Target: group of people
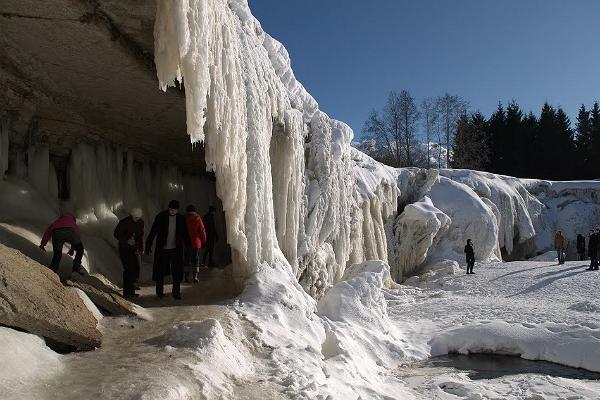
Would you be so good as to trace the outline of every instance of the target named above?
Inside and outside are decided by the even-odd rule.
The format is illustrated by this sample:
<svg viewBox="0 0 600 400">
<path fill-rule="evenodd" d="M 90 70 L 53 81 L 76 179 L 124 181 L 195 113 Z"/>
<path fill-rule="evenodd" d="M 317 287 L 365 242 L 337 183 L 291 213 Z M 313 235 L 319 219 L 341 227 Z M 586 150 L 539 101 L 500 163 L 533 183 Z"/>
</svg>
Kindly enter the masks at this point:
<svg viewBox="0 0 600 400">
<path fill-rule="evenodd" d="M 599 270 L 600 260 L 600 229 L 592 229 L 589 234 L 587 250 L 587 254 L 591 261 L 588 270 Z M 557 255 L 558 264 L 564 264 L 566 251 L 567 241 L 560 230 L 556 232 L 554 239 L 554 244 Z M 464 251 L 466 256 L 467 274 L 474 274 L 473 269 L 475 262 L 474 250 L 471 239 L 468 239 Z M 577 251 L 580 261 L 584 261 L 586 257 L 586 240 L 584 236 L 580 234 L 577 234 Z"/>
<path fill-rule="evenodd" d="M 180 204 L 176 199 L 168 203 L 168 208 L 156 215 L 148 236 L 144 242 L 144 223 L 141 209 L 135 207 L 128 216 L 119 221 L 114 231 L 114 236 L 118 242 L 118 249 L 123 268 L 123 297 L 128 298 L 139 296 L 135 291 L 140 289 L 136 284 L 140 274 L 141 254 L 151 255 L 153 244 L 155 245 L 152 280 L 156 282 L 156 295 L 160 298 L 164 297 L 164 277 L 171 275 L 173 285 L 172 294 L 175 299 L 181 299 L 181 281 L 198 283 L 201 266 L 214 268 L 213 257 L 215 245 L 218 240 L 215 218 L 216 208 L 211 206 L 203 218 L 198 214 L 195 206 L 189 205 L 184 216 L 179 212 Z M 68 255 L 75 255 L 73 261 L 73 271 L 85 275 L 85 270 L 81 265 L 84 249 L 75 216 L 68 212 L 63 214 L 46 229 L 39 247 L 45 251 L 45 247 L 51 238 L 53 249 L 53 256 L 50 267 L 54 272 L 58 272 L 64 244 L 68 242 L 71 246 Z"/>
<path fill-rule="evenodd" d="M 589 231 L 588 241 L 587 254 L 590 259 L 590 265 L 588 270 L 599 270 L 600 248 L 600 229 L 593 229 Z M 577 251 L 579 256 L 579 260 L 581 261 L 585 260 L 586 250 L 585 241 L 585 237 L 579 233 L 577 236 Z"/>
</svg>

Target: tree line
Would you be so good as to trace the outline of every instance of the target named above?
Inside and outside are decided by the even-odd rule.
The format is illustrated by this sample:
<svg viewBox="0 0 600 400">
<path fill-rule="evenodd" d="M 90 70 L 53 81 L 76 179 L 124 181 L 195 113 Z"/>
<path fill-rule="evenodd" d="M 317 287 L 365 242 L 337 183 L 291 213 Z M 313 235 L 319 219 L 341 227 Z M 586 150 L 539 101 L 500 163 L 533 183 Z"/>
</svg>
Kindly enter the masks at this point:
<svg viewBox="0 0 600 400">
<path fill-rule="evenodd" d="M 581 105 L 574 128 L 569 118 L 562 108 L 545 103 L 538 117 L 531 112 L 525 113 L 514 100 L 505 107 L 501 103 L 488 120 L 481 113 L 463 114 L 459 120 L 452 148 L 451 167 L 481 170 L 518 177 L 557 180 L 591 179 L 600 178 L 600 107 L 597 101 L 588 111 L 585 105 Z"/>
<path fill-rule="evenodd" d="M 514 100 L 505 107 L 501 103 L 489 119 L 479 112 L 469 112 L 469 102 L 459 96 L 449 94 L 421 100 L 420 105 L 407 90 L 390 93 L 383 109 L 371 111 L 363 127 L 363 139 L 355 146 L 377 160 L 394 167 L 461 168 L 485 171 L 519 177 L 558 180 L 589 179 L 600 178 L 600 107 L 597 101 L 589 109 L 582 104 L 574 126 L 562 108 L 545 103 L 538 117 L 531 112 L 525 113 Z"/>
</svg>

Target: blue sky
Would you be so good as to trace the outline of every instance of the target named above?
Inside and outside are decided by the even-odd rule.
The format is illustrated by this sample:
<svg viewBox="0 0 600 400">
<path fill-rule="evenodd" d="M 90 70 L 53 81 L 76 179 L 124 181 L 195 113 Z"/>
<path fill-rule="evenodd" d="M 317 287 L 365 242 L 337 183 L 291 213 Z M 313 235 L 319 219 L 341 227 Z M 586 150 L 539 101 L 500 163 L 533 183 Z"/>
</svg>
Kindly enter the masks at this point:
<svg viewBox="0 0 600 400">
<path fill-rule="evenodd" d="M 267 32 L 283 43 L 289 51 L 296 76 L 320 104 L 320 108 L 334 118 L 347 122 L 359 135 L 369 110 L 382 108 L 389 91 L 407 89 L 418 99 L 447 92 L 465 97 L 474 109 L 489 115 L 501 100 L 504 104 L 514 98 L 526 111 L 533 110 L 537 115 L 544 101 L 562 106 L 573 119 L 582 103 L 589 104 L 600 99 L 600 0 L 317 0 L 249 0 L 250 7 Z"/>
</svg>

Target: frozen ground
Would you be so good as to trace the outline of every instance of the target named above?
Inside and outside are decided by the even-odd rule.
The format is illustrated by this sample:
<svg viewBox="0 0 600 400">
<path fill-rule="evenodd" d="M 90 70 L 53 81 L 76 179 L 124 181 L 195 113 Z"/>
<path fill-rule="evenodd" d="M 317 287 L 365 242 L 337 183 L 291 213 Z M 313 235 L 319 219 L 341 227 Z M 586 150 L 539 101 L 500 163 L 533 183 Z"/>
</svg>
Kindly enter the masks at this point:
<svg viewBox="0 0 600 400">
<path fill-rule="evenodd" d="M 600 344 L 600 273 L 585 270 L 587 262 L 569 262 L 560 266 L 553 262 L 511 262 L 475 266 L 476 275 L 465 275 L 463 270 L 451 264 L 441 265 L 421 278 L 413 278 L 408 282 L 421 287 L 402 286 L 400 290 L 388 292 L 388 313 L 417 354 L 442 354 L 447 351 L 472 352 L 495 352 L 519 355 L 525 358 L 547 360 L 573 366 L 581 366 L 598 371 Z M 568 379 L 537 374 L 517 374 L 486 380 L 471 380 L 466 372 L 456 370 L 419 368 L 415 364 L 407 363 L 396 372 L 408 384 L 426 398 L 443 399 L 596 399 L 600 398 L 600 382 Z"/>
</svg>

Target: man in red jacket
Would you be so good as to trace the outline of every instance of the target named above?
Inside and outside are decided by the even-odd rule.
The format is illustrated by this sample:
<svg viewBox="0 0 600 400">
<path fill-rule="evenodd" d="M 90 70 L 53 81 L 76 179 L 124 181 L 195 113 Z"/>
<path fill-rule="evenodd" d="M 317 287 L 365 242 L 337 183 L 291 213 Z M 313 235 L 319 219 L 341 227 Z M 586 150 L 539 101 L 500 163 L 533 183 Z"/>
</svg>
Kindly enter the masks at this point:
<svg viewBox="0 0 600 400">
<path fill-rule="evenodd" d="M 193 282 L 198 283 L 198 278 L 200 263 L 200 249 L 203 248 L 206 242 L 206 233 L 203 221 L 199 214 L 197 212 L 195 206 L 189 205 L 186 209 L 186 213 L 185 217 L 191 241 L 192 249 L 186 249 L 186 265 L 185 282 L 190 282 L 190 273 L 193 273 Z"/>
<path fill-rule="evenodd" d="M 39 246 L 44 252 L 47 243 L 52 237 L 53 256 L 49 268 L 56 272 L 58 272 L 62 255 L 62 250 L 65 243 L 71 244 L 71 248 L 68 253 L 70 255 L 76 254 L 73 261 L 73 272 L 77 272 L 83 275 L 87 272 L 81 265 L 82 258 L 84 253 L 84 247 L 81 241 L 80 235 L 80 231 L 77 225 L 75 216 L 67 212 L 63 214 L 47 228 L 43 236 Z"/>
</svg>

